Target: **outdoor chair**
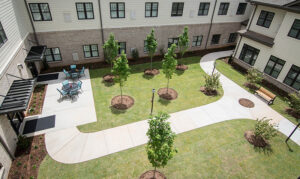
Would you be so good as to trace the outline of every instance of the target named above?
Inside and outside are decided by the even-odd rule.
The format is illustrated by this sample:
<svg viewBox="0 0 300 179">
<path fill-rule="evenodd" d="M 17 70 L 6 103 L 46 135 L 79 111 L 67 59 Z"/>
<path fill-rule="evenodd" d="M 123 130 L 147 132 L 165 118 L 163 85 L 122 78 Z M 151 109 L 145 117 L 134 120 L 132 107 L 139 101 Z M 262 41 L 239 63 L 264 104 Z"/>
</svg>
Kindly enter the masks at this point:
<svg viewBox="0 0 300 179">
<path fill-rule="evenodd" d="M 66 96 L 68 96 L 68 92 L 67 92 L 63 90 L 57 89 L 58 90 L 60 94 L 60 98 L 62 98 Z"/>
<path fill-rule="evenodd" d="M 76 69 L 76 65 L 70 65 L 71 70 L 72 69 Z"/>
<path fill-rule="evenodd" d="M 81 70 L 79 75 L 81 76 L 85 76 L 84 70 L 85 70 L 84 66 Z"/>
<path fill-rule="evenodd" d="M 63 72 L 66 76 L 66 78 L 70 78 L 70 76 L 69 72 L 68 72 L 64 69 L 63 68 Z"/>
<path fill-rule="evenodd" d="M 71 77 L 72 79 L 79 78 L 79 74 L 77 73 L 71 73 Z"/>
<path fill-rule="evenodd" d="M 63 88 L 67 89 L 71 86 L 69 86 L 69 82 L 70 81 L 66 80 L 62 82 Z"/>
<path fill-rule="evenodd" d="M 77 90 L 80 91 L 78 90 L 82 91 L 82 81 L 78 81 L 77 84 Z"/>
<path fill-rule="evenodd" d="M 73 100 L 73 98 L 76 94 L 77 96 L 78 94 L 78 89 L 77 88 L 70 90 L 69 95 Z"/>
</svg>

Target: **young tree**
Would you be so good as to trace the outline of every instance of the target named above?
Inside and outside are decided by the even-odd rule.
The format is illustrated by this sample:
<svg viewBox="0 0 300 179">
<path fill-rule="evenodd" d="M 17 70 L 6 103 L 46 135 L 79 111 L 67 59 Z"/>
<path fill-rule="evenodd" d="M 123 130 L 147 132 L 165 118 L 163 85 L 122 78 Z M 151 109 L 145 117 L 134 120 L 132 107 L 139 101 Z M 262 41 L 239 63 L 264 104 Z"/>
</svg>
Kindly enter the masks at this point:
<svg viewBox="0 0 300 179">
<path fill-rule="evenodd" d="M 121 103 L 123 102 L 122 99 L 122 87 L 124 86 L 124 82 L 128 80 L 127 79 L 130 73 L 130 67 L 129 67 L 127 58 L 125 53 L 122 50 L 121 56 L 114 61 L 113 63 L 114 63 L 113 67 L 112 72 L 115 76 L 115 81 L 120 84 L 121 98 Z"/>
<path fill-rule="evenodd" d="M 220 82 L 219 77 L 220 79 L 220 75 L 219 73 L 215 73 L 211 75 L 206 75 L 204 76 L 205 80 L 205 85 L 203 86 L 207 89 L 205 90 L 212 92 L 217 90 L 220 86 L 221 85 Z"/>
<path fill-rule="evenodd" d="M 177 151 L 174 146 L 175 133 L 171 131 L 170 123 L 166 121 L 170 116 L 166 113 L 161 112 L 157 114 L 159 115 L 154 116 L 150 116 L 150 120 L 148 121 L 149 125 L 149 128 L 147 134 L 149 140 L 146 147 L 148 158 L 150 162 L 154 168 L 154 177 L 155 179 L 155 174 L 157 166 L 158 167 L 162 167 L 166 166 L 168 162 L 173 156 Z"/>
<path fill-rule="evenodd" d="M 111 32 L 108 40 L 107 40 L 103 46 L 105 56 L 105 60 L 109 63 L 111 64 L 111 70 L 112 68 L 113 62 L 117 56 L 118 55 L 118 51 L 119 47 L 118 43 L 115 39 L 114 35 Z"/>
<path fill-rule="evenodd" d="M 163 72 L 168 80 L 167 85 L 167 92 L 168 94 L 169 82 L 169 81 L 172 77 L 176 69 L 177 64 L 177 60 L 175 59 L 176 55 L 175 53 L 176 45 L 177 44 L 172 44 L 170 48 L 168 48 L 168 52 L 164 55 L 163 63 L 162 64 Z"/>
<path fill-rule="evenodd" d="M 249 68 L 251 69 L 248 69 L 247 73 L 246 78 L 249 83 L 253 85 L 261 83 L 263 79 L 262 74 L 262 73 L 258 71 L 258 70 L 254 68 Z"/>
<path fill-rule="evenodd" d="M 183 58 L 183 56 L 187 50 L 189 46 L 189 39 L 188 32 L 188 28 L 187 26 L 185 27 L 184 28 L 183 34 L 179 36 L 179 39 L 178 44 L 180 52 L 181 58 Z"/>
<path fill-rule="evenodd" d="M 256 124 L 255 122 L 254 133 L 256 139 L 261 139 L 268 140 L 276 136 L 277 134 L 277 130 L 273 127 L 276 127 L 276 125 L 270 123 L 271 119 L 267 119 L 263 118 L 261 119 L 257 119 Z"/>
<path fill-rule="evenodd" d="M 157 49 L 157 42 L 154 36 L 154 30 L 153 28 L 151 32 L 148 36 L 147 34 L 146 43 L 146 49 L 150 57 L 151 61 L 151 68 L 150 68 L 152 72 L 152 59 Z"/>
</svg>

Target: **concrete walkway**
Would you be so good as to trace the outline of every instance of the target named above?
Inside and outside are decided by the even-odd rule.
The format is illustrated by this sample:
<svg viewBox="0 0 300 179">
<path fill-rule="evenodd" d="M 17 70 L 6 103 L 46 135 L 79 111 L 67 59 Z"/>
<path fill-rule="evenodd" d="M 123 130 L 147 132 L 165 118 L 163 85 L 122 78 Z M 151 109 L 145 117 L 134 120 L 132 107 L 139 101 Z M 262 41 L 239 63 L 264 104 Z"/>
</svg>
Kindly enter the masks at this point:
<svg viewBox="0 0 300 179">
<path fill-rule="evenodd" d="M 137 122 L 93 133 L 82 133 L 75 127 L 53 132 L 47 133 L 45 138 L 46 142 L 46 147 L 49 154 L 53 159 L 60 162 L 69 164 L 82 162 L 97 158 L 137 146 L 144 144 L 148 141 L 146 134 L 148 127 L 147 120 Z M 273 119 L 273 121 L 279 124 L 278 130 L 287 135 L 292 131 L 295 126 L 271 108 L 263 101 L 256 96 L 251 94 L 224 76 L 222 74 L 220 78 L 224 91 L 224 96 L 219 100 L 213 103 L 206 105 L 178 112 L 172 114 L 170 119 L 172 130 L 178 134 L 212 124 L 228 120 L 237 119 L 253 119 L 265 117 Z M 199 64 L 206 72 L 210 74 L 213 68 L 214 61 L 219 58 L 231 55 L 233 51 L 225 51 L 208 54 L 204 56 Z M 251 100 L 255 103 L 255 107 L 250 109 L 240 106 L 238 102 L 239 98 L 247 98 Z M 299 145 L 300 145 L 300 131 L 299 128 L 291 139 Z"/>
</svg>

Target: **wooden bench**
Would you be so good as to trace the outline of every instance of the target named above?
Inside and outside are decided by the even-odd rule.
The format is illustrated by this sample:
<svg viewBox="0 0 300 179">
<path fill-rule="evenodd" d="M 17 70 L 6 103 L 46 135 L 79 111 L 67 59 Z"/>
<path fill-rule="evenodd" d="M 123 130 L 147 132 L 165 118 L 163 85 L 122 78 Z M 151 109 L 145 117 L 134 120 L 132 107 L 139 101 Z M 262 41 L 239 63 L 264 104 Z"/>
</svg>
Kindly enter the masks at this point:
<svg viewBox="0 0 300 179">
<path fill-rule="evenodd" d="M 276 95 L 266 89 L 262 87 L 261 86 L 258 90 L 257 89 L 255 94 L 259 95 L 261 97 L 267 101 L 270 106 L 271 103 L 272 105 L 276 97 Z"/>
</svg>

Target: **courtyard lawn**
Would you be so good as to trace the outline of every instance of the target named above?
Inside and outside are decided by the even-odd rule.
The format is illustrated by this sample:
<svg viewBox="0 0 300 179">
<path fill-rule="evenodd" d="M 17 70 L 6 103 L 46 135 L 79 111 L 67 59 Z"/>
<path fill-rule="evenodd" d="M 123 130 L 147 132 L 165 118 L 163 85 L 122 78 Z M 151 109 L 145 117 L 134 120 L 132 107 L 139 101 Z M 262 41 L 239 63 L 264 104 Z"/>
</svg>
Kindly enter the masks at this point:
<svg viewBox="0 0 300 179">
<path fill-rule="evenodd" d="M 167 80 L 164 75 L 161 68 L 162 62 L 155 62 L 152 67 L 160 69 L 160 74 L 151 79 L 143 76 L 145 69 L 150 67 L 150 63 L 131 66 L 131 74 L 124 86 L 123 91 L 123 95 L 128 95 L 134 98 L 135 104 L 129 109 L 125 111 L 120 111 L 110 107 L 111 105 L 111 99 L 115 96 L 120 95 L 120 91 L 119 84 L 117 84 L 110 86 L 102 82 L 102 77 L 106 74 L 110 72 L 110 68 L 90 70 L 90 74 L 97 117 L 97 122 L 84 125 L 78 127 L 81 132 L 93 132 L 126 124 L 142 120 L 148 119 L 150 113 L 151 105 L 152 89 L 155 87 L 156 91 L 160 88 L 164 88 L 167 84 Z M 210 97 L 205 95 L 199 90 L 204 84 L 204 75 L 207 75 L 200 67 L 199 63 L 201 58 L 199 57 L 189 57 L 180 61 L 189 65 L 189 69 L 183 73 L 177 72 L 170 81 L 170 88 L 175 89 L 178 93 L 178 99 L 171 101 L 161 100 L 155 92 L 154 108 L 154 112 L 162 111 L 171 113 L 199 106 L 207 104 L 218 100 L 223 94 L 221 87 L 219 90 L 220 94 L 218 96 Z"/>
<path fill-rule="evenodd" d="M 222 122 L 177 135 L 175 139 L 175 145 L 179 152 L 171 159 L 166 167 L 158 170 L 163 172 L 167 178 L 177 179 L 182 178 L 297 178 L 299 175 L 300 151 L 300 147 L 291 141 L 289 141 L 289 145 L 292 151 L 290 151 L 284 141 L 286 137 L 281 133 L 271 141 L 271 150 L 264 150 L 255 148 L 246 141 L 243 135 L 246 130 L 253 129 L 255 121 L 245 119 Z M 55 161 L 48 156 L 44 160 L 39 170 L 38 178 L 98 178 L 105 178 L 109 179 L 120 178 L 137 178 L 144 172 L 148 170 L 153 169 L 148 161 L 144 145 L 93 160 L 77 164 L 63 164 Z"/>
<path fill-rule="evenodd" d="M 251 90 L 243 85 L 246 81 L 246 79 L 245 75 L 235 69 L 230 65 L 221 60 L 217 60 L 217 65 L 216 67 L 218 71 L 233 81 L 239 85 L 243 88 L 252 93 L 255 91 Z M 285 112 L 285 109 L 289 107 L 282 96 L 280 96 L 275 92 L 266 86 L 263 85 L 263 87 L 271 91 L 277 96 L 273 104 L 269 106 L 271 107 L 286 118 L 292 122 L 292 123 L 297 124 L 297 119 L 290 115 Z"/>
</svg>

